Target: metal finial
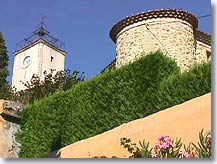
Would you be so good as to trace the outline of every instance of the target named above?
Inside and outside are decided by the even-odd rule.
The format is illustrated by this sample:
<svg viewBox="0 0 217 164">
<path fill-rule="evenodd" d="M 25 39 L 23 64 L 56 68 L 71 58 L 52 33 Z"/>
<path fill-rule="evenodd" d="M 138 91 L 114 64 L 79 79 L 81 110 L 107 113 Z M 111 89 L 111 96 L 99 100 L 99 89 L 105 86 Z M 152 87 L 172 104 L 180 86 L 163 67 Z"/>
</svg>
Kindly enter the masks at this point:
<svg viewBox="0 0 217 164">
<path fill-rule="evenodd" d="M 45 23 L 44 22 L 47 17 L 46 16 L 42 16 L 41 27 L 40 27 L 38 32 L 37 32 L 39 36 L 43 37 L 45 35 L 49 33 L 45 28 Z"/>
<path fill-rule="evenodd" d="M 47 16 L 42 16 L 41 27 L 43 28 L 45 20 L 47 19 Z"/>
</svg>

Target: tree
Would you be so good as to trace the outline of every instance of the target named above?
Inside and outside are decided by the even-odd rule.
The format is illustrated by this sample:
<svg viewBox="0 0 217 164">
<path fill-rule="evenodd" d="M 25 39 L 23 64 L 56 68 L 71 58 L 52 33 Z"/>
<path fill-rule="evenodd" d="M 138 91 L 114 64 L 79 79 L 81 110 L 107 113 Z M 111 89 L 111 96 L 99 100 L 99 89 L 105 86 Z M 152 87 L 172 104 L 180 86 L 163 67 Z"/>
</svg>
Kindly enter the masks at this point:
<svg viewBox="0 0 217 164">
<path fill-rule="evenodd" d="M 0 31 L 0 99 L 7 99 L 9 95 L 9 85 L 7 79 L 6 79 L 9 74 L 8 66 L 9 62 L 9 58 L 7 48 L 5 45 L 5 41 L 3 37 L 3 35 Z"/>
<path fill-rule="evenodd" d="M 79 82 L 84 80 L 83 71 L 80 75 L 79 71 L 74 71 L 71 75 L 70 70 L 59 71 L 55 73 L 54 70 L 51 70 L 50 73 L 44 72 L 44 79 L 41 79 L 36 75 L 34 73 L 30 81 L 22 84 L 27 88 L 25 90 L 17 91 L 15 87 L 10 89 L 10 100 L 17 101 L 22 103 L 26 105 L 31 104 L 36 100 L 38 100 L 47 97 L 57 91 L 64 91 L 73 87 Z"/>
</svg>

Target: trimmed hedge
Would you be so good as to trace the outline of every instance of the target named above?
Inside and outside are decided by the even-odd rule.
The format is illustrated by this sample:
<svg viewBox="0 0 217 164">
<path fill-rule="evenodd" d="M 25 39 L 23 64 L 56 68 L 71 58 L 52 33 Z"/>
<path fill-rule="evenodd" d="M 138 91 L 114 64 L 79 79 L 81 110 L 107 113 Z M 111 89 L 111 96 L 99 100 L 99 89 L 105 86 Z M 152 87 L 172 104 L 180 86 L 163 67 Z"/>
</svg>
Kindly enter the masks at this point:
<svg viewBox="0 0 217 164">
<path fill-rule="evenodd" d="M 23 118 L 21 121 L 21 129 L 22 131 L 17 134 L 16 135 L 16 139 L 22 144 L 21 146 L 21 150 L 19 156 L 24 158 L 29 157 L 29 158 L 36 157 L 41 157 L 55 150 L 61 146 L 61 141 L 60 136 L 61 132 L 61 124 L 62 115 L 61 110 L 59 110 L 58 106 L 62 106 L 63 104 L 62 99 L 57 98 L 62 96 L 62 93 L 56 93 L 55 96 L 48 97 L 44 101 L 36 102 L 32 105 L 28 106 L 23 112 Z"/>
<path fill-rule="evenodd" d="M 169 76 L 168 78 L 163 80 L 160 84 L 160 85 L 156 93 L 152 95 L 153 91 L 151 87 L 147 91 L 148 95 L 151 100 L 147 102 L 147 108 L 152 110 L 158 111 L 184 102 L 193 98 L 198 97 L 207 93 L 211 92 L 211 64 L 210 62 L 206 62 L 198 65 L 195 65 L 189 69 L 189 70 L 182 73 L 177 74 Z"/>
<path fill-rule="evenodd" d="M 73 109 L 73 113 L 70 110 L 66 111 L 66 121 L 62 139 L 63 146 L 64 146 L 79 140 L 96 135 L 105 131 L 113 128 L 123 123 L 139 118 L 144 117 L 152 112 L 146 112 L 144 101 L 150 101 L 145 99 L 146 95 L 146 90 L 149 88 L 157 89 L 161 81 L 172 74 L 178 73 L 181 71 L 173 60 L 165 57 L 162 53 L 158 52 L 152 55 L 147 56 L 133 63 L 110 73 L 100 75 L 95 78 L 94 79 L 76 86 L 72 91 L 69 91 L 69 94 L 75 103 L 71 103 L 69 109 Z"/>
<path fill-rule="evenodd" d="M 154 54 L 148 55 L 130 64 L 113 71 L 101 74 L 91 80 L 83 82 L 77 85 L 72 89 L 65 92 L 59 92 L 54 95 L 27 107 L 23 114 L 23 118 L 21 126 L 22 131 L 17 137 L 22 145 L 20 155 L 20 157 L 41 157 L 59 148 L 80 140 L 96 135 L 113 128 L 123 123 L 139 118 L 147 116 L 165 108 L 204 94 L 210 92 L 211 88 L 211 74 L 210 64 L 203 64 L 192 69 L 188 72 L 180 73 L 180 70 L 175 62 L 158 51 Z M 193 81 L 190 84 L 189 80 Z"/>
</svg>

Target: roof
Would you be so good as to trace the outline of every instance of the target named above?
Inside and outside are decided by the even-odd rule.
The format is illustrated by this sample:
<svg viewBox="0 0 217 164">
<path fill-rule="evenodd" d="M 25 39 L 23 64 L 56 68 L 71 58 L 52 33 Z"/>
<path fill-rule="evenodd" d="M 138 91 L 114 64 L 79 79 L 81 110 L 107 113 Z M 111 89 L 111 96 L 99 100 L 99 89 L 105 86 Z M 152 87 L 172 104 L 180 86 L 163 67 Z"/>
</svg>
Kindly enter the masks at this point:
<svg viewBox="0 0 217 164">
<path fill-rule="evenodd" d="M 196 31 L 196 35 L 195 36 L 197 41 L 199 41 L 210 46 L 211 46 L 211 35 L 197 29 Z"/>
<path fill-rule="evenodd" d="M 111 63 L 106 66 L 101 72 L 102 73 L 108 70 L 110 71 L 111 70 L 114 68 L 115 68 L 116 59 L 117 58 L 113 59 Z"/>
<path fill-rule="evenodd" d="M 111 31 L 110 32 L 110 38 L 115 42 L 116 42 L 117 36 L 121 30 L 128 26 L 138 22 L 150 19 L 161 18 L 174 18 L 181 19 L 188 22 L 189 23 L 194 27 L 192 28 L 197 28 L 198 26 L 198 21 L 196 17 L 197 16 L 195 16 L 189 12 L 183 10 L 171 9 L 159 9 L 161 10 L 156 10 L 145 12 L 140 13 L 130 16 L 127 17 L 120 21 L 112 27 Z"/>
<path fill-rule="evenodd" d="M 56 49 L 61 50 L 59 51 L 65 52 L 65 44 L 63 42 L 56 38 L 50 35 L 49 31 L 45 28 L 47 26 L 43 23 L 45 22 L 40 22 L 42 23 L 38 25 L 37 28 L 30 37 L 26 38 L 25 39 L 21 41 L 16 44 L 16 51 L 14 52 L 18 52 L 21 51 L 27 47 L 28 47 L 35 43 L 39 40 L 43 40 L 51 45 L 53 46 L 51 47 L 56 47 Z"/>
</svg>

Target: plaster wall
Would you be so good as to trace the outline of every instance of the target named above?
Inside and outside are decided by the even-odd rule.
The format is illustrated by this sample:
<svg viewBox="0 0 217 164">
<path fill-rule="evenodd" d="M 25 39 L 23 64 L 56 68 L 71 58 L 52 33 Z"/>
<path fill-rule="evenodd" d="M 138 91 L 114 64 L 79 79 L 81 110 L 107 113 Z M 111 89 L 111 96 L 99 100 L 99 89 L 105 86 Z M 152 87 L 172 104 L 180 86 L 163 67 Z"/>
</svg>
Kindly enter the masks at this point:
<svg viewBox="0 0 217 164">
<path fill-rule="evenodd" d="M 22 82 L 26 83 L 24 82 L 30 81 L 31 78 L 33 74 L 38 74 L 39 72 L 39 59 L 40 57 L 38 51 L 39 53 L 39 45 L 37 44 L 29 48 L 24 51 L 18 52 L 20 53 L 15 54 L 13 70 L 12 82 L 12 86 L 14 86 L 18 89 L 16 90 L 22 90 L 25 88 L 23 84 L 22 83 Z M 27 68 L 23 67 L 23 61 L 25 57 L 26 57 L 29 56 L 31 57 L 30 65 Z"/>
<path fill-rule="evenodd" d="M 46 69 L 47 73 L 49 73 L 51 69 L 55 69 L 55 71 L 57 71 L 64 70 L 65 62 L 65 54 L 60 52 L 55 49 L 52 48 L 46 44 L 42 43 L 41 42 L 39 46 L 42 48 L 40 49 L 42 49 L 40 53 L 43 53 L 39 56 L 41 56 L 41 64 L 40 77 L 43 78 L 44 76 L 43 72 L 44 72 Z"/>
<path fill-rule="evenodd" d="M 40 40 L 35 43 L 27 47 L 22 50 L 18 51 L 15 55 L 13 72 L 12 85 L 16 87 L 18 91 L 23 89 L 24 91 L 25 87 L 21 82 L 21 81 L 25 83 L 26 82 L 31 80 L 33 74 L 34 74 L 38 75 L 42 80 L 44 77 L 44 73 L 45 69 L 49 74 L 51 68 L 57 70 L 55 71 L 64 70 L 65 62 L 65 52 L 60 51 L 56 48 L 51 46 L 43 40 Z M 23 62 L 25 57 L 27 57 L 28 56 L 32 57 L 30 63 L 28 67 L 23 67 Z"/>
</svg>

